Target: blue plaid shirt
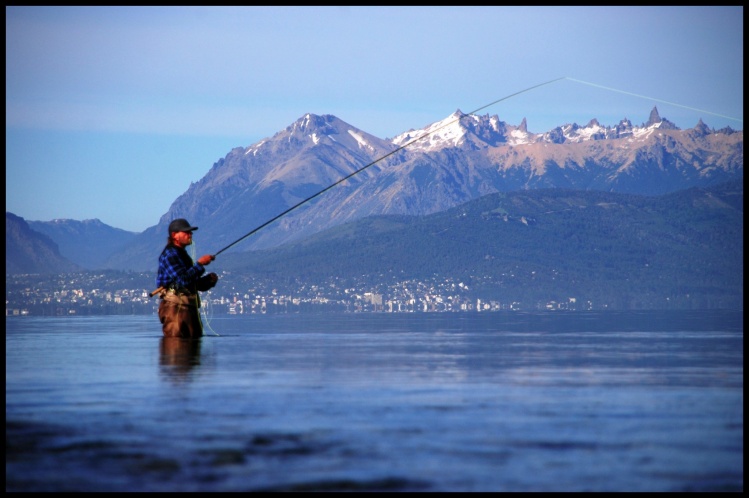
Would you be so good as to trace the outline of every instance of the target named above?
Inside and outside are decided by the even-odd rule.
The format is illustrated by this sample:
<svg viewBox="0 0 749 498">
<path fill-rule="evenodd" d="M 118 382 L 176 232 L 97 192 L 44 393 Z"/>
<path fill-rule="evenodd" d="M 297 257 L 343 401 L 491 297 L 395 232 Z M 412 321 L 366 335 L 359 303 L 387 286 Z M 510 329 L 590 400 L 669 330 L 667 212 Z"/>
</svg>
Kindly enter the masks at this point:
<svg viewBox="0 0 749 498">
<path fill-rule="evenodd" d="M 159 264 L 156 282 L 157 287 L 182 287 L 193 293 L 197 292 L 197 283 L 201 276 L 205 271 L 205 267 L 198 263 L 194 263 L 185 249 L 169 244 L 163 250 L 159 258 Z"/>
</svg>

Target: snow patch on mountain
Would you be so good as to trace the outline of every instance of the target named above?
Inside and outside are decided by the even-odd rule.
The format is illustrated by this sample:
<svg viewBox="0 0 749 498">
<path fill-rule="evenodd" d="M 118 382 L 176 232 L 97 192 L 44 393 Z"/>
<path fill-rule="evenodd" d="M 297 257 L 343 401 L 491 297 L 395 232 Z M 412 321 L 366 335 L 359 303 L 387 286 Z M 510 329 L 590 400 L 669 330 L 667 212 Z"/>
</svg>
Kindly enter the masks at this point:
<svg viewBox="0 0 749 498">
<path fill-rule="evenodd" d="M 510 131 L 507 144 L 512 146 L 519 145 L 530 144 L 535 142 L 538 140 L 535 140 L 536 135 L 531 134 L 526 131 L 523 131 L 519 129 L 515 129 Z"/>
<path fill-rule="evenodd" d="M 268 141 L 264 140 L 263 140 L 252 146 L 247 147 L 247 150 L 245 151 L 245 155 L 252 153 L 253 157 L 254 155 L 255 157 L 260 150 L 263 145 Z"/>
<path fill-rule="evenodd" d="M 374 151 L 375 150 L 373 146 L 366 141 L 362 135 L 358 133 L 353 130 L 349 129 L 348 132 L 358 143 L 361 148 L 366 148 L 372 151 Z"/>
</svg>

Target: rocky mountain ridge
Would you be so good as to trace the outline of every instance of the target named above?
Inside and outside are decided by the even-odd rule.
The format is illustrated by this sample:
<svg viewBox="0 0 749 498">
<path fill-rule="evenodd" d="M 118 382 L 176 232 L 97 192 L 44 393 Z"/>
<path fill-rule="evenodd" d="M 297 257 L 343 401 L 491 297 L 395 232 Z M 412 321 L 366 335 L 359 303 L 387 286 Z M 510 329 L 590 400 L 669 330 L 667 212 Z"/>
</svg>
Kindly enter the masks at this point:
<svg viewBox="0 0 749 498">
<path fill-rule="evenodd" d="M 137 236 L 137 232 L 132 232 L 112 227 L 97 219 L 89 219 L 80 221 L 69 219 L 55 219 L 47 222 L 33 220 L 28 222 L 29 227 L 33 230 L 47 236 L 58 244 L 60 253 L 74 263 L 84 268 L 97 269 L 104 267 L 106 261 L 113 252 L 117 252 L 123 246 L 131 242 Z"/>
<path fill-rule="evenodd" d="M 113 269 L 151 270 L 165 240 L 167 223 L 180 216 L 201 227 L 195 239 L 199 252 L 216 252 L 289 208 L 294 210 L 235 246 L 230 251 L 269 248 L 305 238 L 324 229 L 371 215 L 390 214 L 423 215 L 439 212 L 491 193 L 542 188 L 565 188 L 655 195 L 692 187 L 704 187 L 743 177 L 743 132 L 730 129 L 712 130 L 700 120 L 693 129 L 681 130 L 653 109 L 646 124 L 635 126 L 626 118 L 615 126 L 603 126 L 594 119 L 584 126 L 569 124 L 538 134 L 528 132 L 525 119 L 519 126 L 508 125 L 496 116 L 465 115 L 459 110 L 437 123 L 384 140 L 360 130 L 334 116 L 307 114 L 273 136 L 250 146 L 234 148 L 176 200 L 156 225 L 133 237 L 101 265 Z M 312 200 L 304 201 L 349 175 L 355 175 Z"/>
<path fill-rule="evenodd" d="M 58 245 L 48 236 L 32 229 L 27 221 L 12 213 L 6 212 L 6 275 L 13 274 L 60 273 L 79 271 L 84 268 L 61 255 Z"/>
</svg>

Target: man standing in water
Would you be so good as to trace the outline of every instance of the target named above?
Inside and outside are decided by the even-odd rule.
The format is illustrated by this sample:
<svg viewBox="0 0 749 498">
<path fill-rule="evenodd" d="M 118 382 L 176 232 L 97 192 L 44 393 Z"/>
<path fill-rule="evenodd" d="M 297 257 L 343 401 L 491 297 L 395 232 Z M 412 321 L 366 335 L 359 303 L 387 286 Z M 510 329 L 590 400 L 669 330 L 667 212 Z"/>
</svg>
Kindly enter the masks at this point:
<svg viewBox="0 0 749 498">
<path fill-rule="evenodd" d="M 200 302 L 199 291 L 207 291 L 216 285 L 218 277 L 214 272 L 204 276 L 205 267 L 216 258 L 211 255 L 203 255 L 195 264 L 184 248 L 192 243 L 192 232 L 199 228 L 191 226 L 184 218 L 172 220 L 169 226 L 169 235 L 167 243 L 160 256 L 156 282 L 161 300 L 158 311 L 159 318 L 162 324 L 164 337 L 177 337 L 196 338 L 204 335 L 199 313 Z"/>
</svg>

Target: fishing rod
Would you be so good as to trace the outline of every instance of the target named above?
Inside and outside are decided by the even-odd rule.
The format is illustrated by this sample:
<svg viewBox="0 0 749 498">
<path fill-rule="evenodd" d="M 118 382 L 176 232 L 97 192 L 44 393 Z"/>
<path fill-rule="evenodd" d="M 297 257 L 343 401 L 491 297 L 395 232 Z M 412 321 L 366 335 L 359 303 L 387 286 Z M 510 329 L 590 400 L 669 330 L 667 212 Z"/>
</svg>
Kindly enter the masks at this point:
<svg viewBox="0 0 749 498">
<path fill-rule="evenodd" d="M 518 95 L 543 86 L 565 79 L 567 77 L 561 77 L 525 89 L 499 99 L 480 107 L 449 122 L 439 127 L 412 140 L 342 178 L 312 195 L 294 205 L 260 225 L 233 242 L 216 252 L 213 256 L 214 258 L 226 250 L 287 214 L 357 174 L 388 157 L 404 149 L 414 143 L 434 133 L 439 130 L 456 122 L 465 117 L 476 113 L 486 108 Z"/>
<path fill-rule="evenodd" d="M 306 203 L 319 196 L 343 182 L 373 165 L 443 128 L 461 120 L 464 117 L 469 116 L 495 104 L 531 90 L 568 78 L 564 77 L 560 77 L 525 89 L 506 96 L 487 104 L 442 125 L 412 140 L 342 178 L 285 210 L 252 230 L 228 245 L 221 249 L 211 256 L 215 260 L 216 256 L 248 237 Z M 165 287 L 160 287 L 148 294 L 150 298 L 162 291 Z"/>
</svg>

